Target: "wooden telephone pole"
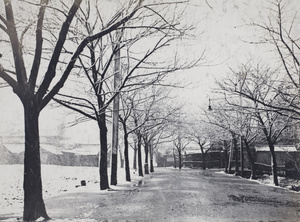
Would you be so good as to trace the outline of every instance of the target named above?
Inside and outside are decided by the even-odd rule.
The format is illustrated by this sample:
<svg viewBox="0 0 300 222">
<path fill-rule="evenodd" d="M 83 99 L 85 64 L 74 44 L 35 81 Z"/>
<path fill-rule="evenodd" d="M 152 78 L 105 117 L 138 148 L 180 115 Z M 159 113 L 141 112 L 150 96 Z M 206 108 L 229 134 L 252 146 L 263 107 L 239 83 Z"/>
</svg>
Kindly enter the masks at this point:
<svg viewBox="0 0 300 222">
<path fill-rule="evenodd" d="M 119 92 L 118 92 L 120 84 L 121 77 L 120 68 L 120 45 L 119 41 L 120 37 L 118 31 L 116 34 L 117 38 L 116 49 L 117 50 L 114 56 L 114 92 L 118 94 L 114 97 L 113 106 L 113 115 L 112 142 L 112 148 L 111 169 L 111 185 L 117 185 L 117 172 L 118 152 L 118 129 L 119 109 Z"/>
</svg>

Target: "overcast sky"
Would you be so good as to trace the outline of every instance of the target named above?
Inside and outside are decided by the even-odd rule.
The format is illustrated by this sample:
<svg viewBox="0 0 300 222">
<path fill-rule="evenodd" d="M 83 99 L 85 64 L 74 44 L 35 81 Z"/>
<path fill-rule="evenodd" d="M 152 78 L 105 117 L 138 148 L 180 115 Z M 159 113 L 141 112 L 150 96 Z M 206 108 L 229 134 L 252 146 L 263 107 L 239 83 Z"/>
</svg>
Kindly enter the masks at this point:
<svg viewBox="0 0 300 222">
<path fill-rule="evenodd" d="M 252 19 L 257 20 L 259 16 L 259 11 L 266 7 L 268 1 L 256 0 L 200 0 L 195 0 L 197 7 L 190 9 L 190 16 L 186 17 L 192 22 L 196 20 L 198 24 L 198 29 L 197 33 L 203 31 L 202 35 L 197 36 L 195 40 L 191 41 L 195 50 L 186 50 L 186 54 L 191 53 L 191 58 L 196 57 L 205 50 L 205 59 L 202 66 L 184 72 L 185 81 L 193 83 L 186 89 L 178 90 L 179 100 L 187 102 L 188 110 L 195 112 L 199 111 L 200 107 L 205 107 L 211 94 L 210 89 L 214 87 L 214 79 L 220 79 L 226 75 L 229 66 L 233 67 L 252 58 L 259 60 L 268 60 L 270 53 L 264 46 L 251 45 L 244 40 L 253 40 L 257 34 L 246 23 L 250 22 Z M 15 134 L 19 135 L 23 133 L 23 112 L 21 104 L 18 99 L 9 88 L 0 89 L 0 131 L 1 135 L 10 135 Z M 42 111 L 40 119 L 40 135 L 54 135 L 59 133 L 59 126 L 68 121 L 63 115 L 61 110 L 47 108 Z M 73 135 L 75 140 L 82 141 L 96 141 L 99 139 L 94 140 L 95 135 L 87 133 L 87 128 L 83 125 L 81 126 L 68 129 L 66 135 L 71 136 Z M 299 4 L 297 0 L 292 0 L 290 4 L 294 4 L 296 10 Z M 90 131 L 94 131 L 98 132 L 96 124 L 94 122 Z"/>
</svg>

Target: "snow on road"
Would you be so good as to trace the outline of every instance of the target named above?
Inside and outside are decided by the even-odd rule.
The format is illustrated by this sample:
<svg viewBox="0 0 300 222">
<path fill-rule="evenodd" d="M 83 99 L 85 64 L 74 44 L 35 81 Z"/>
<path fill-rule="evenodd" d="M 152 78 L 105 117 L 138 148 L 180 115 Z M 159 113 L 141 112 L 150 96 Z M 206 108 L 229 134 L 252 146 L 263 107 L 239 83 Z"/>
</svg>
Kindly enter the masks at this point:
<svg viewBox="0 0 300 222">
<path fill-rule="evenodd" d="M 42 165 L 44 195 L 47 211 L 54 221 L 102 221 L 127 220 L 174 221 L 178 222 L 187 221 L 249 221 L 299 221 L 300 213 L 299 209 L 300 203 L 300 196 L 285 189 L 267 186 L 249 180 L 220 173 L 216 170 L 187 169 L 157 168 L 155 173 L 143 178 L 143 183 L 135 187 L 141 179 L 132 173 L 133 182 L 129 183 L 124 181 L 124 169 L 119 169 L 118 176 L 118 186 L 112 186 L 112 190 L 99 192 L 98 167 L 73 167 Z M 0 220 L 11 221 L 18 221 L 22 214 L 23 207 L 22 174 L 23 165 L 0 165 L 1 180 L 0 185 L 1 194 L 0 201 Z M 82 180 L 86 180 L 87 186 L 76 188 Z"/>
</svg>

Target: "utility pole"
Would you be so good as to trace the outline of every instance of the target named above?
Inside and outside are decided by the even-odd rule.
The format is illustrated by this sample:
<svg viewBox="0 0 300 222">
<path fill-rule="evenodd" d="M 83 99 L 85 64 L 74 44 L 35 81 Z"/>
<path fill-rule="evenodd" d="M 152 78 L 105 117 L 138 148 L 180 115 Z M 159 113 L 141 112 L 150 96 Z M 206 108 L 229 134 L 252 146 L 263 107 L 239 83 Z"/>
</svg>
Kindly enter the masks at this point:
<svg viewBox="0 0 300 222">
<path fill-rule="evenodd" d="M 243 143 L 242 128 L 242 124 L 240 124 L 240 161 L 241 175 L 243 178 L 244 170 L 244 166 L 243 149 L 244 151 L 243 147 Z M 241 112 L 242 106 L 242 98 L 241 96 L 242 88 L 245 82 L 245 77 L 243 73 L 240 73 L 239 78 L 240 76 L 240 82 L 239 80 L 240 86 L 240 90 L 239 99 L 240 105 L 239 109 L 240 115 L 240 120 L 242 123 L 242 110 Z"/>
<path fill-rule="evenodd" d="M 119 41 L 120 39 L 120 35 L 118 31 L 117 31 L 116 35 L 117 37 L 117 41 L 115 49 L 117 50 L 114 56 L 114 92 L 118 94 L 114 97 L 113 106 L 113 115 L 112 142 L 112 149 L 111 168 L 111 185 L 117 185 L 117 172 L 118 152 L 118 134 L 119 104 L 119 92 L 118 92 L 120 84 L 121 77 L 120 68 L 120 45 Z"/>
</svg>

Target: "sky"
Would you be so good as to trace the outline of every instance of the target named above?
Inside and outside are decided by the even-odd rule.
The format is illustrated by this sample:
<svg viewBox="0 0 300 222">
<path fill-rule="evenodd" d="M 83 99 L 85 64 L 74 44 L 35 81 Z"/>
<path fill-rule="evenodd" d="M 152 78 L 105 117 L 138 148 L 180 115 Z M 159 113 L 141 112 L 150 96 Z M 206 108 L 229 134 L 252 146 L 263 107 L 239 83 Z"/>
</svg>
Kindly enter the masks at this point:
<svg viewBox="0 0 300 222">
<path fill-rule="evenodd" d="M 186 18 L 187 22 L 196 23 L 195 38 L 182 44 L 187 47 L 179 46 L 186 56 L 191 59 L 198 57 L 205 51 L 203 59 L 200 66 L 176 74 L 182 81 L 188 85 L 185 89 L 176 89 L 177 99 L 173 102 L 185 103 L 187 111 L 194 114 L 207 107 L 209 98 L 213 97 L 211 90 L 215 88 L 215 79 L 221 81 L 229 71 L 229 67 L 234 67 L 251 59 L 268 61 L 271 53 L 270 49 L 260 45 L 254 45 L 247 42 L 257 38 L 257 34 L 251 27 L 247 25 L 250 21 L 258 19 L 260 10 L 264 8 L 268 1 L 254 0 L 250 1 L 246 0 L 193 0 L 196 6 L 188 9 L 189 13 Z M 0 135 L 18 135 L 23 134 L 23 112 L 21 103 L 15 94 L 14 95 L 10 88 L 4 88 L 0 90 Z M 65 111 L 48 107 L 41 112 L 40 121 L 40 135 L 57 135 L 62 133 L 60 127 L 69 121 L 72 116 L 66 116 Z M 74 142 L 98 142 L 98 132 L 96 123 L 87 123 L 64 130 L 65 136 L 74 138 Z M 297 7 L 300 4 L 295 0 L 289 2 Z"/>
</svg>

